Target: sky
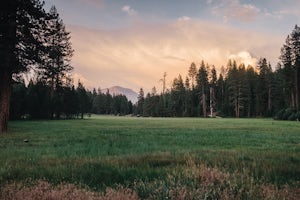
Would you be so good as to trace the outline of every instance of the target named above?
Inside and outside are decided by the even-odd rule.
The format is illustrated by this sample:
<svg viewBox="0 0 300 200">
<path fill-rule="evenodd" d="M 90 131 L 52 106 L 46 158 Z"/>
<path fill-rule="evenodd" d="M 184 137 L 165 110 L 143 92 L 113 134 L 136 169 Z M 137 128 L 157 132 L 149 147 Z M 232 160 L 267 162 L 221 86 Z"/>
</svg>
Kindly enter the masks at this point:
<svg viewBox="0 0 300 200">
<path fill-rule="evenodd" d="M 71 32 L 71 41 L 75 52 L 72 59 L 74 84 L 77 84 L 79 78 L 87 88 L 107 88 L 116 85 L 132 89 L 137 92 L 142 88 L 149 93 L 155 86 L 158 92 L 162 90 L 162 83 L 158 81 L 167 73 L 167 87 L 171 87 L 172 80 L 180 74 L 185 78 L 192 61 L 199 67 L 202 60 L 206 63 L 215 66 L 217 70 L 226 65 L 230 59 L 254 66 L 260 58 L 266 58 L 271 64 L 274 69 L 279 61 L 280 50 L 287 36 L 300 21 L 300 0 L 294 0 L 45 0 L 45 9 L 49 11 L 51 6 L 55 5 L 66 27 L 67 31 Z"/>
</svg>

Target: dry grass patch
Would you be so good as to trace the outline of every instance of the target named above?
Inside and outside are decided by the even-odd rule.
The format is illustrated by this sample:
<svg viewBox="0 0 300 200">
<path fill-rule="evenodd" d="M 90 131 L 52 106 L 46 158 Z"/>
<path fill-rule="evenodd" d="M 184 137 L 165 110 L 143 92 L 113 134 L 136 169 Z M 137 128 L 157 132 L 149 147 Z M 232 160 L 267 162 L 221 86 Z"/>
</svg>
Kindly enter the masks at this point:
<svg viewBox="0 0 300 200">
<path fill-rule="evenodd" d="M 45 181 L 38 181 L 37 183 L 31 186 L 27 186 L 21 183 L 14 183 L 6 185 L 1 191 L 0 199 L 11 200 L 37 200 L 35 199 L 42 200 L 134 200 L 138 199 L 138 195 L 130 189 L 121 187 L 121 186 L 116 189 L 108 188 L 102 193 L 93 192 L 86 189 L 80 188 L 72 184 L 66 184 L 68 183 L 57 185 L 59 186 L 54 186 Z"/>
</svg>

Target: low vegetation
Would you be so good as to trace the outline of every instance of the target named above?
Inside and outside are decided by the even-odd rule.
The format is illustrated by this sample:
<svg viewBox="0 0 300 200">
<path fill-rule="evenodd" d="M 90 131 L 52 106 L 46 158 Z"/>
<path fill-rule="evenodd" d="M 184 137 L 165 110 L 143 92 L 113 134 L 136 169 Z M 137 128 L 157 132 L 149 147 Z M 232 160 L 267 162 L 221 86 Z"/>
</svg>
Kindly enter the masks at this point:
<svg viewBox="0 0 300 200">
<path fill-rule="evenodd" d="M 92 118 L 81 120 L 41 121 L 13 121 L 10 125 L 11 134 L 0 136 L 1 164 L 0 169 L 1 199 L 18 199 L 26 193 L 35 200 L 35 195 L 42 195 L 51 199 L 52 192 L 62 199 L 69 193 L 79 194 L 77 199 L 85 199 L 84 195 L 91 196 L 91 199 L 111 199 L 109 195 L 121 195 L 120 199 L 132 199 L 136 198 L 149 199 L 217 199 L 268 199 L 299 198 L 300 164 L 300 122 L 275 121 L 268 119 L 240 119 L 160 118 L 144 118 L 92 116 Z"/>
</svg>

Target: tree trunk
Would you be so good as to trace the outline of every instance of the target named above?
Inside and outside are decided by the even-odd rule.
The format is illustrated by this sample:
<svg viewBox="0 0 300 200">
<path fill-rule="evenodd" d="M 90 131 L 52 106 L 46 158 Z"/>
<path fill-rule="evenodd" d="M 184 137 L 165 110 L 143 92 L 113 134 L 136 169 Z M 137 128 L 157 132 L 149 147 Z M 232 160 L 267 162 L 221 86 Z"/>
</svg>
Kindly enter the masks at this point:
<svg viewBox="0 0 300 200">
<path fill-rule="evenodd" d="M 241 90 L 240 85 L 238 89 L 237 104 L 237 116 L 235 117 L 239 118 L 240 116 L 240 105 L 241 107 L 240 102 Z"/>
<path fill-rule="evenodd" d="M 210 87 L 210 117 L 213 117 L 213 89 L 214 88 Z"/>
<path fill-rule="evenodd" d="M 295 94 L 296 92 L 295 98 L 296 110 L 298 113 L 299 109 L 299 84 L 298 80 L 299 82 L 298 78 L 299 80 L 298 72 L 299 74 L 298 67 L 296 67 L 296 70 L 295 77 L 296 75 L 295 80 L 295 84 L 296 88 L 294 89 L 296 89 Z"/>
<path fill-rule="evenodd" d="M 206 117 L 207 116 L 206 107 L 206 97 L 205 93 L 204 86 L 202 86 L 202 102 L 203 116 Z"/>
<path fill-rule="evenodd" d="M 247 116 L 249 119 L 251 116 L 251 112 L 252 106 L 251 108 L 252 102 L 251 96 L 249 91 L 249 93 L 247 99 L 248 103 L 248 107 Z"/>
<path fill-rule="evenodd" d="M 291 109 L 294 110 L 295 108 L 295 102 L 294 93 L 292 90 L 291 95 Z"/>
<path fill-rule="evenodd" d="M 1 1 L 0 10 L 0 39 L 1 37 L 0 50 L 1 54 L 0 59 L 0 134 L 7 133 L 8 129 L 8 125 L 10 106 L 10 101 L 12 78 L 12 72 L 14 69 L 15 61 L 15 47 L 17 41 L 16 36 L 16 22 L 17 4 L 18 4 L 16 0 L 11 0 L 9 1 Z"/>
<path fill-rule="evenodd" d="M 7 72 L 0 72 L 0 134 L 4 134 L 7 133 L 8 129 L 8 124 L 10 107 L 10 103 L 11 87 L 11 74 L 10 74 Z"/>
<path fill-rule="evenodd" d="M 268 111 L 271 112 L 272 108 L 271 94 L 271 88 L 269 88 L 268 91 Z"/>
<path fill-rule="evenodd" d="M 239 118 L 239 99 L 240 98 L 236 97 L 235 112 L 236 110 L 235 115 L 236 113 L 236 118 Z"/>
</svg>

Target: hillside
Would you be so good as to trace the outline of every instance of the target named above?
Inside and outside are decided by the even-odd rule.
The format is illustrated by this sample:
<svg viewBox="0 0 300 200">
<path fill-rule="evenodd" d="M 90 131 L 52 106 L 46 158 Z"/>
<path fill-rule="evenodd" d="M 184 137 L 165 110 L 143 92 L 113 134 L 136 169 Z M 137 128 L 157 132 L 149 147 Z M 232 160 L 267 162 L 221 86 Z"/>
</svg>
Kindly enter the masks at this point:
<svg viewBox="0 0 300 200">
<path fill-rule="evenodd" d="M 111 95 L 117 95 L 121 94 L 126 96 L 128 100 L 129 100 L 133 103 L 136 103 L 137 101 L 138 94 L 131 89 L 127 88 L 125 88 L 118 86 L 113 86 L 113 87 L 102 89 L 101 92 L 106 93 L 108 90 Z"/>
</svg>

